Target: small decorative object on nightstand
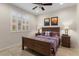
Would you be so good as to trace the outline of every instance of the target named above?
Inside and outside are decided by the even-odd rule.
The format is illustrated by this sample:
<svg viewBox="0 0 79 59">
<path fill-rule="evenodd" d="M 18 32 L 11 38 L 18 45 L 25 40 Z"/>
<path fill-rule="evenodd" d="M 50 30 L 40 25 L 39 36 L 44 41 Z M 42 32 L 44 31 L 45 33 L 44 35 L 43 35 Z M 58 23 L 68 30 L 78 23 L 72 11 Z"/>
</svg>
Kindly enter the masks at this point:
<svg viewBox="0 0 79 59">
<path fill-rule="evenodd" d="M 70 48 L 70 36 L 65 34 L 63 34 L 62 37 L 62 46 Z"/>
<path fill-rule="evenodd" d="M 35 36 L 41 35 L 41 33 L 35 33 Z"/>
<path fill-rule="evenodd" d="M 35 33 L 35 36 L 40 35 L 41 35 L 42 31 L 42 30 L 43 29 L 39 28 L 37 33 Z"/>
</svg>

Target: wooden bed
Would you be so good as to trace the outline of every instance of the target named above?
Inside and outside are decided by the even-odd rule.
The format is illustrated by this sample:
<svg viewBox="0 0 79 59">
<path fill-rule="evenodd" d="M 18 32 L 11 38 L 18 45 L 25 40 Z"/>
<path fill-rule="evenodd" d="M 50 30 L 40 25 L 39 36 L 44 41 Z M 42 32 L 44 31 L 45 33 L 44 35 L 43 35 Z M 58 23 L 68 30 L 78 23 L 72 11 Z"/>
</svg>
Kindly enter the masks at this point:
<svg viewBox="0 0 79 59">
<path fill-rule="evenodd" d="M 50 55 L 55 55 L 56 53 L 52 47 L 51 49 L 51 44 L 47 42 L 35 40 L 33 40 L 33 38 L 22 37 L 22 50 L 24 50 L 24 47 L 27 47 L 43 55 L 52 56 Z M 58 32 L 58 35 L 60 35 L 60 27 L 43 27 L 42 29 L 43 33 L 45 31 L 51 30 L 52 31 Z M 60 45 L 60 41 L 59 40 L 59 44 L 57 47 L 58 49 L 58 46 Z"/>
</svg>

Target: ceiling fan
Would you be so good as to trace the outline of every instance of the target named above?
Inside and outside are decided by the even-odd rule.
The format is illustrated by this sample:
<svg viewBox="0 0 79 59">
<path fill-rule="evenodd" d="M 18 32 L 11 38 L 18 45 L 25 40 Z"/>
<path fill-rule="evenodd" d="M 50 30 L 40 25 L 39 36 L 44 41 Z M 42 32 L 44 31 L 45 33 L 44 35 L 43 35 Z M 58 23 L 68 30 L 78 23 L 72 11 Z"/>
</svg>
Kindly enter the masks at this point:
<svg viewBox="0 0 79 59">
<path fill-rule="evenodd" d="M 40 9 L 44 11 L 45 10 L 44 6 L 52 6 L 52 3 L 32 3 L 38 5 L 32 8 L 32 10 L 35 10 L 37 8 L 42 8 Z"/>
</svg>

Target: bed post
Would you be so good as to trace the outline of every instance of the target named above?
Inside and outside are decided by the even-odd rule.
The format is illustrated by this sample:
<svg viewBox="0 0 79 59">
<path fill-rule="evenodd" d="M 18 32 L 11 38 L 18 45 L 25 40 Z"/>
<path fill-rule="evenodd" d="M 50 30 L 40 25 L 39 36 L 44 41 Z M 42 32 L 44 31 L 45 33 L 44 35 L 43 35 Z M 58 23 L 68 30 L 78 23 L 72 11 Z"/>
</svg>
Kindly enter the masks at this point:
<svg viewBox="0 0 79 59">
<path fill-rule="evenodd" d="M 22 36 L 22 50 L 24 50 L 24 38 Z"/>
</svg>

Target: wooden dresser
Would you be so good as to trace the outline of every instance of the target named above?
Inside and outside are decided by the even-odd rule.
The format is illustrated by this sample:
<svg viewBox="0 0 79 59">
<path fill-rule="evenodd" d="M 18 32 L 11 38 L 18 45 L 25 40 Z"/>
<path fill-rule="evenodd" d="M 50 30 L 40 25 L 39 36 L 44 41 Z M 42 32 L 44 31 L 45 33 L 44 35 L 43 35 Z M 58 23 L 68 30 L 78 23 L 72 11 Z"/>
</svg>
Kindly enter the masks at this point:
<svg viewBox="0 0 79 59">
<path fill-rule="evenodd" d="M 70 48 L 70 36 L 68 35 L 63 34 L 61 38 L 62 38 L 62 46 Z"/>
</svg>

